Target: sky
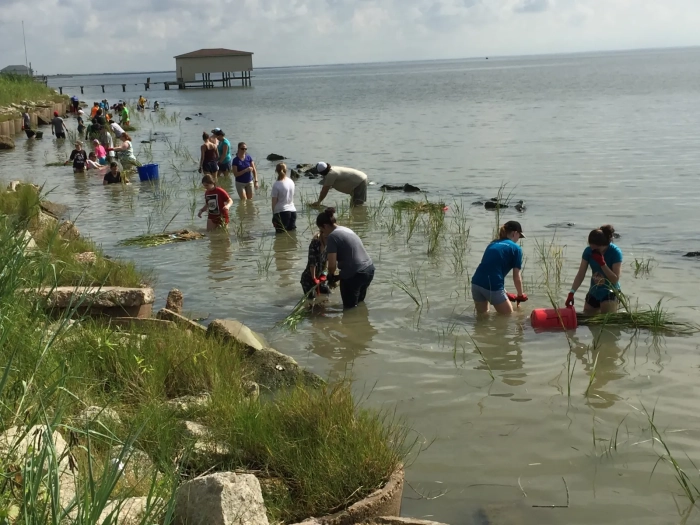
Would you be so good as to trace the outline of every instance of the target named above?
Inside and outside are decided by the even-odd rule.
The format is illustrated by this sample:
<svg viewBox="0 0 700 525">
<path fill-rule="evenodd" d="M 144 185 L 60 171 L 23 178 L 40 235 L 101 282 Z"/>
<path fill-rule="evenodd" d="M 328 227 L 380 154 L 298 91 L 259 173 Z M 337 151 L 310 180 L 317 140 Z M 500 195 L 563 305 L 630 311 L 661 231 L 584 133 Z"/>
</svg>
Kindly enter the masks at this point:
<svg viewBox="0 0 700 525">
<path fill-rule="evenodd" d="M 254 67 L 462 58 L 488 56 L 543 54 L 700 45 L 700 0 L 207 0 L 0 0 L 0 66 L 25 63 L 21 21 L 25 24 L 29 60 L 38 74 L 174 70 L 174 56 L 201 48 L 220 47 L 254 52 Z"/>
</svg>

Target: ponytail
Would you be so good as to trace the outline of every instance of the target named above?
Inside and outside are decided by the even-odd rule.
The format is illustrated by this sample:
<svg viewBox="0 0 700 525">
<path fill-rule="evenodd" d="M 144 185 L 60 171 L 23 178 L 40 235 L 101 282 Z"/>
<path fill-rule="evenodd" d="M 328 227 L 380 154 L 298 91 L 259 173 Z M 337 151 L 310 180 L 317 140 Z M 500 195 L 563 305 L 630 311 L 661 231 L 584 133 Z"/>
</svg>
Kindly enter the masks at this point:
<svg viewBox="0 0 700 525">
<path fill-rule="evenodd" d="M 276 165 L 275 171 L 277 174 L 277 181 L 281 181 L 282 180 L 286 177 L 287 173 L 287 168 L 285 163 L 280 163 Z"/>
<path fill-rule="evenodd" d="M 326 225 L 335 225 L 337 221 L 335 215 L 336 211 L 335 208 L 331 207 L 327 208 L 317 216 L 316 225 L 320 228 Z"/>
<path fill-rule="evenodd" d="M 509 232 L 508 231 L 505 226 L 506 225 L 504 225 L 500 227 L 498 234 L 498 239 L 496 240 L 503 240 L 507 238 Z"/>
<path fill-rule="evenodd" d="M 614 236 L 615 231 L 613 226 L 608 224 L 609 225 L 604 225 L 597 229 L 592 230 L 589 234 L 588 239 L 588 244 L 594 244 L 600 246 L 608 246 L 611 242 Z"/>
</svg>

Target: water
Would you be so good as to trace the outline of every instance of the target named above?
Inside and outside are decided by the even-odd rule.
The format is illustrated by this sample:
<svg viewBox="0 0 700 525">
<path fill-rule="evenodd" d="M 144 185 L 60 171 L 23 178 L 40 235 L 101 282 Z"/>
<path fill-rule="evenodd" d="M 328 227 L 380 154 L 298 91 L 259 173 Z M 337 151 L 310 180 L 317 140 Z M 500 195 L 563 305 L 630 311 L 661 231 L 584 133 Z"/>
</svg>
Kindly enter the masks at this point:
<svg viewBox="0 0 700 525">
<path fill-rule="evenodd" d="M 560 296 L 563 302 L 578 265 L 589 229 L 609 222 L 615 225 L 625 258 L 621 283 L 625 292 L 644 305 L 660 300 L 681 319 L 697 321 L 698 262 L 680 256 L 700 248 L 697 236 L 700 151 L 700 90 L 699 49 L 666 51 L 257 70 L 253 89 L 164 91 L 146 93 L 169 113 L 181 112 L 178 125 L 135 118 L 137 152 L 153 130 L 197 155 L 201 132 L 220 125 L 232 142 L 246 141 L 269 187 L 275 165 L 263 159 L 271 151 L 289 157 L 288 163 L 325 161 L 364 170 L 377 185 L 370 187 L 370 207 L 345 215 L 341 222 L 360 233 L 378 269 L 365 306 L 341 315 L 336 294 L 326 312 L 303 322 L 295 334 L 275 328 L 301 296 L 300 279 L 315 212 L 301 208 L 301 196 L 313 197 L 320 189 L 316 181 L 302 180 L 296 186 L 300 228 L 295 237 L 273 236 L 267 195 L 245 206 L 233 205 L 231 235 L 149 249 L 117 247 L 118 240 L 162 228 L 177 214 L 168 228 L 192 227 L 191 210 L 203 205 L 195 166 L 158 139 L 151 151 L 166 181 L 158 191 L 137 182 L 127 189 L 102 186 L 98 176 L 74 176 L 68 168 L 44 168 L 44 164 L 70 152 L 70 145 L 19 140 L 17 150 L 0 154 L 1 178 L 46 181 L 52 200 L 68 204 L 82 231 L 103 245 L 108 253 L 133 259 L 157 275 L 158 306 L 173 286 L 183 290 L 188 310 L 214 318 L 236 318 L 266 335 L 272 345 L 323 376 L 352 377 L 368 405 L 397 411 L 429 446 L 409 466 L 406 479 L 423 497 L 406 486 L 403 513 L 453 523 L 476 523 L 476 508 L 503 504 L 512 515 L 505 523 L 608 524 L 652 524 L 681 522 L 673 495 L 682 509 L 688 506 L 669 465 L 661 462 L 650 476 L 663 447 L 651 447 L 649 424 L 641 408 L 656 409 L 655 421 L 672 452 L 698 486 L 700 478 L 686 458 L 700 460 L 697 371 L 699 345 L 694 337 L 653 337 L 645 332 L 578 328 L 573 339 L 571 393 L 568 397 L 567 340 L 562 333 L 536 334 L 529 325 L 529 310 L 549 305 L 534 241 L 551 241 L 566 248 Z M 501 220 L 520 219 L 526 233 L 524 279 L 531 299 L 511 318 L 476 322 L 467 284 L 495 227 L 495 215 L 470 202 L 494 196 L 502 183 L 529 207 L 524 214 L 506 210 Z M 435 255 L 428 255 L 426 235 L 418 231 L 407 244 L 407 223 L 389 235 L 389 208 L 381 221 L 373 220 L 380 200 L 379 184 L 407 182 L 420 186 L 430 199 L 448 203 L 447 226 L 454 233 L 462 203 L 470 232 L 463 273 L 457 272 L 449 234 Z M 143 82 L 148 74 L 52 80 L 55 85 Z M 394 283 L 416 281 L 423 297 L 422 310 Z M 83 100 L 120 99 L 125 94 L 87 88 Z M 633 277 L 633 259 L 654 259 L 652 274 Z M 588 397 L 584 397 L 595 358 L 588 348 L 596 344 L 599 356 Z M 565 505 L 564 477 L 568 487 L 570 508 L 540 509 L 531 505 Z M 564 222 L 576 226 L 554 230 L 547 225 Z M 326 203 L 346 201 L 335 192 Z M 618 427 L 617 450 L 609 444 Z M 151 74 L 153 82 L 173 76 Z M 586 289 L 577 295 L 579 309 Z M 234 233 L 242 220 L 242 237 Z M 699 522 L 697 511 L 687 523 Z"/>
</svg>

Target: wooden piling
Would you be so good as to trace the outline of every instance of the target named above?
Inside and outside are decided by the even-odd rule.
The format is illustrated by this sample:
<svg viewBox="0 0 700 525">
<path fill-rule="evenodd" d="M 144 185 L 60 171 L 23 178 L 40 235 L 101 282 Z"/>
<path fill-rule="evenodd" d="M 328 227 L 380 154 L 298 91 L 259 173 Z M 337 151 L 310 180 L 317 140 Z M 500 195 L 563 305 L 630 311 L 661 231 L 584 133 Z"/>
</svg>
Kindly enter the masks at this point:
<svg viewBox="0 0 700 525">
<path fill-rule="evenodd" d="M 127 91 L 126 90 L 126 84 L 122 84 L 122 86 L 121 84 L 123 92 Z"/>
<path fill-rule="evenodd" d="M 83 86 L 80 86 L 81 94 L 84 94 L 84 91 Z"/>
</svg>

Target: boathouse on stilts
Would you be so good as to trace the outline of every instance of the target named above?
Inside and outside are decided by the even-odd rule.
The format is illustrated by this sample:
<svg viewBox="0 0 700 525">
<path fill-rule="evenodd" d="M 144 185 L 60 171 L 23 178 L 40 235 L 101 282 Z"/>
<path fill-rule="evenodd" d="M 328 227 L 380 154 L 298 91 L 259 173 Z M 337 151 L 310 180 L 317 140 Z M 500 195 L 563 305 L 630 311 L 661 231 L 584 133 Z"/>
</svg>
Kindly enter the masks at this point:
<svg viewBox="0 0 700 525">
<path fill-rule="evenodd" d="M 197 87 L 211 88 L 218 84 L 222 87 L 230 87 L 234 85 L 240 80 L 242 86 L 250 86 L 251 82 L 253 66 L 252 58 L 253 52 L 217 48 L 215 49 L 202 49 L 181 55 L 175 56 L 176 62 L 177 85 L 181 89 L 188 87 L 187 83 L 196 83 Z"/>
</svg>

